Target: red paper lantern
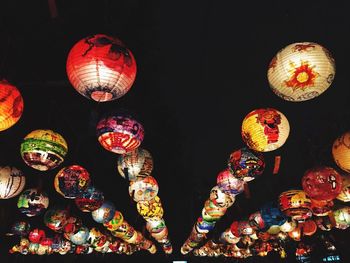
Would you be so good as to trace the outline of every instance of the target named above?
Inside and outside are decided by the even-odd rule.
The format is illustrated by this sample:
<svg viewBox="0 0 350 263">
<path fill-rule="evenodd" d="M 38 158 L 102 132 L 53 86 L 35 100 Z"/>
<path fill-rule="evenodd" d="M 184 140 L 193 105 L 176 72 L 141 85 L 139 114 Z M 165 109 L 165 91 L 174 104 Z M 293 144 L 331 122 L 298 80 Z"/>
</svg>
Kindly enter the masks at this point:
<svg viewBox="0 0 350 263">
<path fill-rule="evenodd" d="M 317 229 L 317 225 L 314 221 L 310 219 L 310 220 L 305 221 L 302 225 L 303 234 L 309 236 L 310 236 L 316 233 Z"/>
<path fill-rule="evenodd" d="M 133 55 L 129 49 L 117 38 L 101 34 L 97 34 L 85 38 L 79 41 L 73 46 L 68 55 L 66 67 L 68 78 L 72 85 L 81 95 L 99 102 L 104 102 L 118 99 L 127 93 L 131 87 L 136 77 L 136 62 Z"/>
<path fill-rule="evenodd" d="M 289 216 L 295 220 L 298 221 L 303 221 L 306 219 L 310 218 L 312 216 L 311 205 L 311 201 L 304 191 L 300 190 L 290 190 L 288 191 L 282 192 L 279 197 L 279 205 L 280 209 L 285 215 Z"/>
<path fill-rule="evenodd" d="M 39 229 L 36 229 L 32 230 L 29 234 L 28 239 L 29 237 L 30 242 L 35 243 L 40 243 L 46 236 L 45 232 L 43 230 Z"/>
</svg>

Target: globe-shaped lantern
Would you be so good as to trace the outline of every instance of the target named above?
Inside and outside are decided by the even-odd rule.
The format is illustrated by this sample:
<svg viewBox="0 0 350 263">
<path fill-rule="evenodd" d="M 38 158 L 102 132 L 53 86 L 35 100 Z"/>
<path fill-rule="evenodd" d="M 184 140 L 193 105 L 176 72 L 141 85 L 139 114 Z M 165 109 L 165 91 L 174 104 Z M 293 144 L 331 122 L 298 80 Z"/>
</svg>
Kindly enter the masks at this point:
<svg viewBox="0 0 350 263">
<path fill-rule="evenodd" d="M 129 187 L 129 193 L 133 200 L 137 202 L 140 201 L 148 201 L 154 198 L 157 196 L 159 188 L 157 181 L 151 176 L 148 176 L 144 178 L 139 178 L 135 181 L 131 181 Z"/>
<path fill-rule="evenodd" d="M 316 43 L 308 42 L 300 42 L 288 45 L 277 53 L 270 63 L 267 76 L 270 86 L 274 93 L 283 99 L 288 101 L 292 101 L 296 102 L 309 100 L 318 96 L 328 89 L 334 79 L 335 73 L 335 64 L 334 59 L 328 50 L 324 47 Z"/>
<path fill-rule="evenodd" d="M 121 212 L 117 210 L 116 210 L 113 216 L 113 218 L 109 221 L 102 224 L 110 231 L 114 231 L 124 222 L 124 218 Z"/>
<path fill-rule="evenodd" d="M 350 202 L 350 175 L 345 175 L 347 176 L 341 176 L 342 178 L 342 189 L 340 193 L 336 198 L 337 199 L 344 202 Z"/>
<path fill-rule="evenodd" d="M 44 222 L 47 227 L 56 232 L 63 230 L 64 227 L 67 223 L 69 216 L 69 214 L 67 210 L 57 209 L 49 209 L 44 215 Z"/>
<path fill-rule="evenodd" d="M 235 195 L 239 194 L 239 193 L 243 192 L 244 188 L 244 181 L 236 178 L 232 175 L 228 169 L 225 169 L 218 174 L 217 179 L 217 185 L 223 192 L 228 193 Z"/>
<path fill-rule="evenodd" d="M 73 244 L 78 245 L 83 245 L 87 240 L 89 236 L 89 232 L 90 232 L 88 228 L 83 226 L 76 231 L 77 232 L 72 232 L 67 235 L 69 239 Z"/>
<path fill-rule="evenodd" d="M 333 214 L 334 214 L 335 224 L 336 222 L 335 227 L 339 229 L 347 229 L 350 225 L 350 207 L 343 206 L 335 210 Z"/>
<path fill-rule="evenodd" d="M 101 34 L 96 34 L 85 38 L 79 41 L 73 46 L 68 55 L 66 66 L 67 75 L 70 82 L 79 93 L 89 99 L 100 102 L 112 101 L 121 97 L 127 93 L 131 87 L 135 79 L 137 69 L 134 57 L 130 50 L 117 38 Z"/>
<path fill-rule="evenodd" d="M 283 192 L 279 195 L 279 207 L 282 212 L 287 216 L 288 216 L 297 221 L 304 221 L 312 216 L 311 205 L 311 201 L 304 191 L 300 190 L 291 190 Z"/>
<path fill-rule="evenodd" d="M 92 212 L 92 218 L 98 223 L 106 223 L 113 219 L 116 210 L 114 204 L 108 201 L 105 201 L 99 208 L 93 211 Z"/>
<path fill-rule="evenodd" d="M 59 134 L 51 130 L 34 130 L 26 136 L 21 144 L 21 148 L 20 151 L 22 158 L 27 165 L 33 168 L 41 171 L 45 171 L 53 169 L 59 166 L 63 162 L 66 155 L 68 151 L 68 147 L 66 142 L 64 138 Z"/>
<path fill-rule="evenodd" d="M 247 114 L 242 123 L 241 132 L 243 140 L 247 145 L 250 148 L 256 151 L 263 152 L 267 152 L 275 150 L 283 146 L 287 139 L 289 135 L 290 129 L 289 123 L 287 119 L 284 114 L 277 110 L 272 108 L 262 108 L 249 112 L 251 113 Z"/>
<path fill-rule="evenodd" d="M 22 192 L 22 193 L 19 197 L 17 204 L 18 209 L 19 208 L 20 212 L 24 214 L 29 217 L 37 216 L 38 215 L 42 213 L 48 207 L 49 203 L 49 199 L 46 193 L 34 188 L 30 189 L 28 189 Z"/>
<path fill-rule="evenodd" d="M 235 201 L 235 195 L 230 193 L 231 192 L 224 192 L 217 186 L 216 186 L 211 189 L 209 200 L 213 202 L 215 206 L 227 208 L 231 206 L 232 206 Z"/>
<path fill-rule="evenodd" d="M 81 193 L 76 197 L 75 202 L 77 206 L 81 211 L 86 212 L 91 212 L 99 208 L 103 204 L 104 198 L 103 192 L 93 186 L 89 186 L 85 191 Z"/>
<path fill-rule="evenodd" d="M 118 171 L 120 175 L 124 178 L 126 178 L 130 181 L 134 181 L 138 177 L 145 177 L 151 175 L 153 168 L 153 159 L 150 153 L 146 150 L 140 147 L 139 147 L 133 151 L 127 153 L 119 156 L 118 161 Z"/>
<path fill-rule="evenodd" d="M 0 165 L 0 199 L 8 199 L 17 196 L 23 189 L 25 185 L 26 180 L 22 172 L 18 169 L 14 167 L 7 166 L 1 167 Z"/>
<path fill-rule="evenodd" d="M 153 218 L 161 219 L 163 216 L 164 212 L 160 198 L 157 196 L 150 200 L 142 200 L 137 202 L 137 210 L 140 215 L 145 219 L 150 219 L 148 218 L 155 219 Z"/>
<path fill-rule="evenodd" d="M 137 121 L 131 117 L 127 116 L 123 114 L 116 114 L 116 115 L 105 117 L 101 119 L 97 125 L 97 134 L 98 140 L 103 147 L 107 150 L 119 154 L 124 154 L 128 152 L 134 151 L 140 145 L 143 140 L 144 136 L 144 129 L 142 125 Z"/>
<path fill-rule="evenodd" d="M 166 228 L 165 222 L 164 219 L 160 218 L 161 219 L 157 219 L 151 220 L 146 222 L 146 228 L 152 235 L 153 233 L 155 234 L 159 233 Z"/>
<path fill-rule="evenodd" d="M 0 102 L 1 100 L 0 107 L 0 131 L 4 131 L 4 130 L 8 129 L 18 122 L 22 115 L 24 106 L 23 99 L 20 92 L 17 88 L 3 79 L 0 83 Z"/>
<path fill-rule="evenodd" d="M 55 176 L 54 185 L 56 191 L 60 194 L 66 198 L 74 199 L 86 189 L 90 184 L 91 180 L 90 175 L 86 169 L 78 165 L 73 165 L 66 167 L 62 168 Z"/>
<path fill-rule="evenodd" d="M 261 153 L 255 152 L 245 147 L 237 150 L 231 153 L 228 162 L 228 167 L 230 171 L 235 177 L 239 179 L 243 179 L 244 181 L 248 182 L 254 179 L 263 173 L 265 166 L 263 155 Z"/>
<path fill-rule="evenodd" d="M 350 131 L 347 131 L 335 140 L 332 147 L 332 152 L 333 158 L 338 167 L 347 172 L 350 173 Z"/>
<path fill-rule="evenodd" d="M 317 200 L 332 200 L 337 197 L 337 195 L 341 192 L 342 188 L 342 179 L 337 171 L 330 167 L 316 167 L 306 171 L 302 179 L 302 186 L 304 190 L 310 198 Z"/>
</svg>

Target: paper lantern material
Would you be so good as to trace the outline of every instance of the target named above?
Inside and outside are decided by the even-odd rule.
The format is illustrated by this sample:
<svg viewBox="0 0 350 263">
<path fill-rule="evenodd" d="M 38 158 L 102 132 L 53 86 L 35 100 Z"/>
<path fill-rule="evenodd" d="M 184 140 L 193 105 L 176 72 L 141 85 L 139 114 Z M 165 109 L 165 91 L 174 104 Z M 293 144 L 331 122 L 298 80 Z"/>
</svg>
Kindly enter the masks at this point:
<svg viewBox="0 0 350 263">
<path fill-rule="evenodd" d="M 33 188 L 32 189 L 28 189 L 22 192 L 18 199 L 17 206 L 19 209 L 19 211 L 29 217 L 37 216 L 37 215 L 41 214 L 44 210 L 48 208 L 49 204 L 49 199 L 46 193 L 42 192 L 37 189 Z"/>
<path fill-rule="evenodd" d="M 340 168 L 346 172 L 350 173 L 350 131 L 347 131 L 335 140 L 332 147 L 332 155 L 335 162 L 339 168 Z"/>
<path fill-rule="evenodd" d="M 282 192 L 279 196 L 279 207 L 282 212 L 287 216 L 289 216 L 293 219 L 297 221 L 304 221 L 312 216 L 311 205 L 311 201 L 304 191 L 300 190 L 290 190 L 288 191 Z"/>
<path fill-rule="evenodd" d="M 81 211 L 86 212 L 91 212 L 99 208 L 103 204 L 104 198 L 103 192 L 93 186 L 89 186 L 87 189 L 76 197 L 75 202 L 77 206 Z"/>
<path fill-rule="evenodd" d="M 277 53 L 269 64 L 267 76 L 270 86 L 273 92 L 284 100 L 296 102 L 310 100 L 320 95 L 328 89 L 332 82 L 335 76 L 335 62 L 333 57 L 329 51 L 324 47 L 316 43 L 308 42 L 300 42 L 288 45 Z"/>
<path fill-rule="evenodd" d="M 122 213 L 116 210 L 113 217 L 110 221 L 103 223 L 103 224 L 109 231 L 113 231 L 117 230 L 119 226 L 123 223 L 124 219 Z"/>
<path fill-rule="evenodd" d="M 232 175 L 228 169 L 225 169 L 218 174 L 217 179 L 217 185 L 220 189 L 221 191 L 235 195 L 239 194 L 239 193 L 243 192 L 244 188 L 244 181 L 236 178 Z"/>
<path fill-rule="evenodd" d="M 210 192 L 210 195 L 209 200 L 213 202 L 215 206 L 226 208 L 232 206 L 235 200 L 235 196 L 234 195 L 230 193 L 224 192 L 217 186 L 216 186 L 212 188 Z"/>
<path fill-rule="evenodd" d="M 15 222 L 11 227 L 11 235 L 17 235 L 23 237 L 23 236 L 27 236 L 29 234 L 31 227 L 31 226 L 28 222 L 24 221 L 17 221 L 19 222 Z"/>
<path fill-rule="evenodd" d="M 46 233 L 44 232 L 45 231 L 37 228 L 31 231 L 30 232 L 28 238 L 30 242 L 38 244 L 46 237 Z"/>
<path fill-rule="evenodd" d="M 345 229 L 349 228 L 350 224 L 350 207 L 342 206 L 344 207 L 339 208 L 336 210 L 334 212 L 335 227 L 339 229 Z"/>
<path fill-rule="evenodd" d="M 154 197 L 154 198 L 148 201 L 146 200 L 142 200 L 137 202 L 137 209 L 138 213 L 144 218 L 146 219 L 153 218 L 151 219 L 156 218 L 160 219 L 163 217 L 164 211 L 161 202 L 160 198 L 157 196 Z"/>
<path fill-rule="evenodd" d="M 91 214 L 93 219 L 98 223 L 106 223 L 113 219 L 116 210 L 114 204 L 108 201 L 105 201 L 99 208 L 93 211 L 92 212 Z"/>
<path fill-rule="evenodd" d="M 46 211 L 44 215 L 44 222 L 47 227 L 56 232 L 57 232 L 61 231 L 66 224 L 69 216 L 69 214 L 67 210 L 57 209 L 50 209 Z"/>
<path fill-rule="evenodd" d="M 1 167 L 0 165 L 0 199 L 9 199 L 14 197 L 20 194 L 24 187 L 26 182 L 25 176 L 23 174 L 20 170 L 14 167 L 6 166 Z"/>
<path fill-rule="evenodd" d="M 338 196 L 335 198 L 337 199 L 344 202 L 350 202 L 350 175 L 345 175 L 347 176 L 341 176 L 342 178 L 342 189 Z"/>
<path fill-rule="evenodd" d="M 133 200 L 137 202 L 140 201 L 147 201 L 151 200 L 157 196 L 159 188 L 157 181 L 151 176 L 148 176 L 144 178 L 139 178 L 135 181 L 131 181 L 129 187 L 129 194 L 133 199 Z"/>
</svg>

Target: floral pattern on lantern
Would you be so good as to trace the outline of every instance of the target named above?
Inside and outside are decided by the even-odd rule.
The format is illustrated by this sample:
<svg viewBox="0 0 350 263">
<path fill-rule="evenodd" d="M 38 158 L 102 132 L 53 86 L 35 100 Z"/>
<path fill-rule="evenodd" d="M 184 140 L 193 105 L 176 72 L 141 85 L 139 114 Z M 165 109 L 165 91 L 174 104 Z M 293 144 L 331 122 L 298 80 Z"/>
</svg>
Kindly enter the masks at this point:
<svg viewBox="0 0 350 263">
<path fill-rule="evenodd" d="M 334 160 L 338 167 L 345 171 L 349 173 L 350 171 L 350 131 L 347 131 L 335 140 L 332 147 L 332 155 Z"/>
<path fill-rule="evenodd" d="M 300 190 L 291 190 L 283 192 L 279 195 L 279 205 L 280 209 L 286 216 L 290 216 L 293 219 L 297 221 L 303 221 L 311 217 L 312 216 L 311 205 L 311 201 L 304 191 Z"/>
<path fill-rule="evenodd" d="M 154 197 L 154 198 L 148 201 L 146 201 L 142 200 L 137 202 L 137 210 L 140 215 L 145 219 L 156 219 L 154 218 L 161 219 L 163 216 L 164 212 L 160 198 L 157 196 Z"/>
<path fill-rule="evenodd" d="M 114 204 L 108 201 L 105 201 L 99 208 L 93 211 L 92 212 L 91 214 L 93 219 L 98 223 L 106 223 L 113 219 L 116 210 Z"/>
<path fill-rule="evenodd" d="M 157 181 L 152 176 L 148 176 L 144 178 L 139 178 L 135 181 L 131 181 L 129 187 L 129 194 L 133 199 L 133 200 L 137 202 L 140 201 L 148 201 L 156 197 L 157 196 L 159 188 Z"/>
<path fill-rule="evenodd" d="M 270 86 L 273 92 L 284 100 L 298 102 L 312 99 L 320 95 L 328 89 L 334 79 L 335 73 L 335 63 L 334 59 L 328 50 L 324 47 L 316 43 L 308 42 L 301 42 L 288 45 L 277 53 L 271 61 L 269 66 L 267 75 Z"/>
<path fill-rule="evenodd" d="M 135 79 L 137 69 L 134 57 L 130 50 L 117 38 L 101 34 L 96 34 L 85 38 L 79 41 L 73 46 L 68 55 L 66 66 L 67 75 L 69 80 L 72 85 L 80 94 L 89 99 L 100 102 L 112 101 L 121 97 L 129 91 Z"/>
<path fill-rule="evenodd" d="M 48 208 L 49 203 L 49 199 L 46 193 L 43 192 L 33 188 L 34 189 L 28 189 L 22 192 L 22 193 L 19 197 L 17 204 L 18 209 L 19 208 L 20 212 L 24 214 L 29 217 L 37 216 L 37 215 L 41 214 L 44 210 Z"/>
<path fill-rule="evenodd" d="M 286 117 L 282 113 L 275 109 L 271 108 L 264 108 L 252 111 L 248 114 L 247 114 L 242 123 L 241 133 L 243 140 L 247 145 L 250 149 L 260 152 L 267 152 L 275 150 L 283 146 L 287 139 L 289 135 L 290 128 L 289 123 Z"/>
<path fill-rule="evenodd" d="M 18 169 L 14 167 L 7 166 L 1 167 L 0 165 L 0 199 L 9 199 L 14 197 L 18 195 L 23 189 L 25 185 L 26 180 L 25 177 L 22 172 Z"/>
<path fill-rule="evenodd" d="M 85 191 L 80 194 L 75 198 L 75 202 L 77 206 L 81 211 L 86 212 L 91 212 L 99 208 L 103 204 L 104 198 L 103 192 L 93 186 L 89 186 Z"/>
</svg>

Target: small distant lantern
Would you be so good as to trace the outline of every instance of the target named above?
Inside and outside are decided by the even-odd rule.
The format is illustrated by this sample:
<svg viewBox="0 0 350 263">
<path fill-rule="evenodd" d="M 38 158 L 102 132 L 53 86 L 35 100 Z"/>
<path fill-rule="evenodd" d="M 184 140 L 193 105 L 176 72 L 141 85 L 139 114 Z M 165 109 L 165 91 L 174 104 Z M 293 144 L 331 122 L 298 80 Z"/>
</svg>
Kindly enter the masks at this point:
<svg viewBox="0 0 350 263">
<path fill-rule="evenodd" d="M 13 224 L 11 228 L 11 232 L 10 235 L 17 235 L 21 237 L 27 236 L 30 231 L 31 227 L 29 223 L 25 221 L 18 221 Z"/>
<path fill-rule="evenodd" d="M 290 216 L 293 219 L 297 221 L 304 221 L 312 216 L 311 205 L 311 201 L 304 191 L 300 190 L 290 190 L 288 191 L 282 192 L 279 196 L 279 205 L 280 209 L 286 216 Z"/>
<path fill-rule="evenodd" d="M 308 42 L 292 43 L 281 50 L 280 50 L 270 63 L 267 76 L 271 88 L 273 92 L 284 100 L 298 102 L 312 99 L 320 95 L 330 87 L 335 75 L 335 62 L 330 52 L 324 47 L 316 43 Z"/>
<path fill-rule="evenodd" d="M 150 220 L 146 222 L 146 229 L 152 234 L 156 234 L 161 232 L 166 227 L 164 219 L 160 218 L 160 219 L 155 218 L 154 220 Z"/>
<path fill-rule="evenodd" d="M 267 152 L 275 150 L 283 146 L 287 139 L 289 135 L 290 129 L 289 123 L 286 117 L 282 113 L 275 109 L 271 108 L 261 108 L 253 111 L 246 115 L 242 123 L 241 131 L 243 140 L 249 148 L 259 152 Z"/>
<path fill-rule="evenodd" d="M 67 210 L 57 209 L 49 209 L 44 215 L 44 222 L 47 227 L 56 232 L 61 231 L 67 223 L 67 222 L 69 215 L 68 211 Z"/>
<path fill-rule="evenodd" d="M 143 140 L 144 136 L 144 129 L 141 123 L 130 117 L 122 114 L 118 114 L 112 116 L 106 117 L 101 119 L 97 125 L 97 134 L 98 140 L 103 147 L 107 150 L 119 154 L 124 154 L 128 152 L 134 151 L 140 145 Z"/>
<path fill-rule="evenodd" d="M 111 220 L 113 219 L 116 210 L 114 204 L 108 201 L 105 201 L 99 208 L 93 211 L 92 212 L 92 218 L 98 223 L 106 223 Z"/>
<path fill-rule="evenodd" d="M 39 243 L 46 237 L 46 232 L 45 234 L 44 230 L 38 229 L 37 228 L 31 231 L 30 232 L 28 236 L 28 238 L 30 242 L 38 244 Z"/>
<path fill-rule="evenodd" d="M 140 215 L 146 219 L 152 218 L 151 219 L 157 218 L 160 219 L 163 217 L 164 211 L 161 202 L 160 198 L 157 196 L 154 197 L 154 198 L 148 201 L 144 201 L 142 200 L 137 202 L 137 210 Z"/>
<path fill-rule="evenodd" d="M 86 212 L 91 212 L 99 208 L 103 204 L 104 198 L 103 192 L 93 186 L 89 186 L 85 191 L 81 193 L 76 197 L 75 202 L 77 206 L 81 211 Z"/>
<path fill-rule="evenodd" d="M 231 206 L 232 206 L 235 201 L 235 197 L 234 195 L 230 193 L 224 192 L 217 186 L 216 186 L 212 188 L 210 192 L 210 195 L 209 200 L 213 202 L 215 206 L 227 208 Z"/>
<path fill-rule="evenodd" d="M 137 202 L 140 201 L 148 201 L 156 197 L 157 196 L 159 188 L 157 181 L 152 176 L 148 176 L 144 178 L 139 178 L 135 181 L 131 181 L 129 187 L 129 194 L 133 199 L 133 200 Z"/>
<path fill-rule="evenodd" d="M 350 175 L 345 175 L 347 176 L 341 176 L 342 178 L 342 189 L 340 193 L 336 198 L 337 199 L 344 202 L 350 202 Z"/>
<path fill-rule="evenodd" d="M 2 167 L 0 167 L 0 199 L 9 199 L 14 197 L 18 195 L 23 189 L 25 185 L 26 180 L 25 177 L 22 172 L 18 169 L 14 167 L 6 166 Z"/>
<path fill-rule="evenodd" d="M 43 192 L 33 188 L 34 189 L 28 189 L 22 192 L 22 193 L 19 197 L 17 204 L 18 209 L 19 208 L 20 212 L 24 214 L 29 217 L 37 216 L 37 215 L 41 214 L 44 210 L 48 208 L 49 203 L 49 199 L 46 193 Z"/>
<path fill-rule="evenodd" d="M 8 129 L 18 122 L 22 115 L 24 106 L 23 99 L 21 94 L 17 88 L 3 79 L 0 83 L 0 102 L 1 100 L 0 107 L 0 131 L 4 131 L 4 130 Z"/>
<path fill-rule="evenodd" d="M 332 152 L 333 158 L 338 167 L 347 172 L 350 173 L 350 131 L 347 131 L 335 140 L 332 147 Z"/>
<path fill-rule="evenodd" d="M 66 155 L 68 151 L 68 147 L 66 142 L 64 138 L 59 134 L 51 130 L 34 130 L 26 136 L 21 144 L 21 148 L 20 150 L 22 158 L 27 165 L 37 170 L 44 171 L 50 170 L 56 168 L 63 162 Z"/>
<path fill-rule="evenodd" d="M 239 179 L 235 178 L 233 174 L 232 175 L 228 169 L 225 169 L 218 174 L 217 179 L 217 185 L 220 189 L 221 191 L 235 195 L 239 194 L 239 193 L 243 192 L 244 188 L 244 181 Z"/>
<path fill-rule="evenodd" d="M 135 80 L 137 68 L 135 59 L 130 50 L 117 38 L 101 34 L 96 34 L 85 38 L 79 41 L 73 46 L 68 55 L 66 69 L 69 81 L 78 92 L 85 97 L 100 102 L 105 102 L 114 100 L 119 98 L 126 94 L 130 89 Z"/>
</svg>

